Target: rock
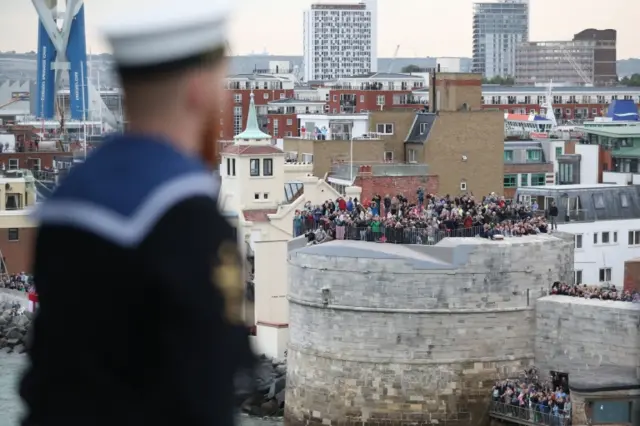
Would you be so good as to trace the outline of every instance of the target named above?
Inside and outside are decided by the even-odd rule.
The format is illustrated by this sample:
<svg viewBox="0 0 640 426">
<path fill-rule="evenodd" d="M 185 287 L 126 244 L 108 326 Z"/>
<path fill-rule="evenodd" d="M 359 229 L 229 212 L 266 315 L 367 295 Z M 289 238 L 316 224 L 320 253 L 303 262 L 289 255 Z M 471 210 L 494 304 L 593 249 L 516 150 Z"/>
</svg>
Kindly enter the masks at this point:
<svg viewBox="0 0 640 426">
<path fill-rule="evenodd" d="M 280 408 L 284 408 L 285 402 L 285 389 L 282 389 L 275 397 L 276 401 L 277 401 Z"/>
<path fill-rule="evenodd" d="M 30 321 L 34 321 L 33 320 L 35 317 L 35 313 L 30 311 L 25 311 L 24 314 L 26 318 Z"/>
<path fill-rule="evenodd" d="M 278 376 L 285 375 L 286 373 L 286 368 L 287 370 L 286 364 L 277 364 L 279 365 L 275 366 L 275 371 Z"/>
<path fill-rule="evenodd" d="M 26 349 L 24 345 L 20 344 L 13 348 L 13 351 L 16 353 L 22 354 L 26 352 Z"/>
<path fill-rule="evenodd" d="M 25 327 L 29 325 L 30 321 L 25 315 L 20 315 L 16 317 L 15 316 L 13 323 L 15 326 L 20 327 Z"/>
<path fill-rule="evenodd" d="M 7 345 L 8 347 L 13 348 L 18 345 L 20 344 L 20 339 L 16 338 L 11 338 L 7 340 Z"/>
<path fill-rule="evenodd" d="M 274 415 L 278 412 L 279 408 L 278 402 L 274 399 L 272 399 L 260 405 L 260 411 L 262 416 L 270 416 Z"/>
<path fill-rule="evenodd" d="M 16 339 L 20 339 L 20 341 L 23 337 L 23 334 L 21 333 L 19 328 L 15 327 L 13 327 L 6 331 L 6 338 L 10 340 Z"/>
<path fill-rule="evenodd" d="M 267 397 L 268 399 L 272 399 L 280 392 L 285 388 L 286 380 L 286 376 L 280 376 L 275 379 L 270 387 Z"/>
</svg>

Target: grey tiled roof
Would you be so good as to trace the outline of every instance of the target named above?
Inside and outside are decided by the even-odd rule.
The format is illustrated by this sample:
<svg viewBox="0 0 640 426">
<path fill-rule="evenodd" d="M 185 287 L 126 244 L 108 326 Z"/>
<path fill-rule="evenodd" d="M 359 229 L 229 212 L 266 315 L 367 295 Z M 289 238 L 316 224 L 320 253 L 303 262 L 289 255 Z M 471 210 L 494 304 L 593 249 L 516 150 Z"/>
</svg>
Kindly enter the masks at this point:
<svg viewBox="0 0 640 426">
<path fill-rule="evenodd" d="M 438 116 L 434 113 L 421 112 L 417 112 L 415 118 L 408 135 L 406 139 L 405 138 L 405 143 L 424 143 L 427 139 L 434 124 Z M 422 125 L 426 125 L 426 131 L 421 132 L 421 127 L 425 127 Z"/>
</svg>

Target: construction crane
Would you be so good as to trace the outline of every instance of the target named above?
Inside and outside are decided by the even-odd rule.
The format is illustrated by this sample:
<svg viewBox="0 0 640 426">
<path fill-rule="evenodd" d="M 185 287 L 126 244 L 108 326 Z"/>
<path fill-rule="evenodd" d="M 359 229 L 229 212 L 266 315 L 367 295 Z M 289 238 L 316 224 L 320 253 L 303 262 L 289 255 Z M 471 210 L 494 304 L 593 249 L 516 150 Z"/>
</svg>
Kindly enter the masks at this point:
<svg viewBox="0 0 640 426">
<path fill-rule="evenodd" d="M 20 101 L 27 100 L 29 99 L 29 96 L 25 95 L 21 95 L 23 96 L 18 96 L 14 98 L 10 101 L 4 104 L 0 105 L 0 109 L 1 109 L 8 106 Z"/>
<path fill-rule="evenodd" d="M 591 78 L 589 78 L 582 68 L 574 59 L 570 52 L 566 48 L 561 48 L 562 52 L 565 58 L 572 66 L 578 75 L 586 86 L 593 86 L 593 82 Z"/>
<path fill-rule="evenodd" d="M 398 55 L 400 47 L 400 45 L 397 45 L 395 52 L 391 61 L 390 62 L 387 72 L 387 73 L 391 73 L 393 68 L 394 63 Z"/>
</svg>

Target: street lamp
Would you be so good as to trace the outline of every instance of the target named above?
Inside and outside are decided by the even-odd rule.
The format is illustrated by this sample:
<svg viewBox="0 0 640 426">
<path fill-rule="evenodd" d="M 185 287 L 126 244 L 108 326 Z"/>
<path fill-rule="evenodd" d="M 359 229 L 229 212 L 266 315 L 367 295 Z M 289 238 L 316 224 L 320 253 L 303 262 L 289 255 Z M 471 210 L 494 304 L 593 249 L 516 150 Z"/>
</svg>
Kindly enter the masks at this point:
<svg viewBox="0 0 640 426">
<path fill-rule="evenodd" d="M 350 155 L 349 159 L 350 175 L 350 184 L 353 185 L 353 144 L 354 140 L 353 129 L 352 132 L 350 136 Z"/>
</svg>

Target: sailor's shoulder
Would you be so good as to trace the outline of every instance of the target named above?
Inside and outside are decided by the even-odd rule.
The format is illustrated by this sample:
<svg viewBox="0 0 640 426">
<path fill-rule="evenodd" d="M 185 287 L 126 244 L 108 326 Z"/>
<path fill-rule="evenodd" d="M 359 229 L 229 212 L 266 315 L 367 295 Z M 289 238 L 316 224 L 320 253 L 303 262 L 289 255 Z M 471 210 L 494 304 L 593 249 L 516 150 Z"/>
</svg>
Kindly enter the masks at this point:
<svg viewBox="0 0 640 426">
<path fill-rule="evenodd" d="M 143 147 L 139 140 L 131 144 L 109 145 L 101 148 L 84 163 L 73 169 L 54 193 L 36 212 L 35 219 L 42 224 L 54 224 L 81 227 L 90 232 L 105 236 L 122 245 L 134 245 L 141 241 L 158 220 L 174 206 L 190 198 L 205 197 L 215 201 L 219 186 L 219 180 L 197 160 L 178 153 L 169 147 L 157 142 Z"/>
</svg>

